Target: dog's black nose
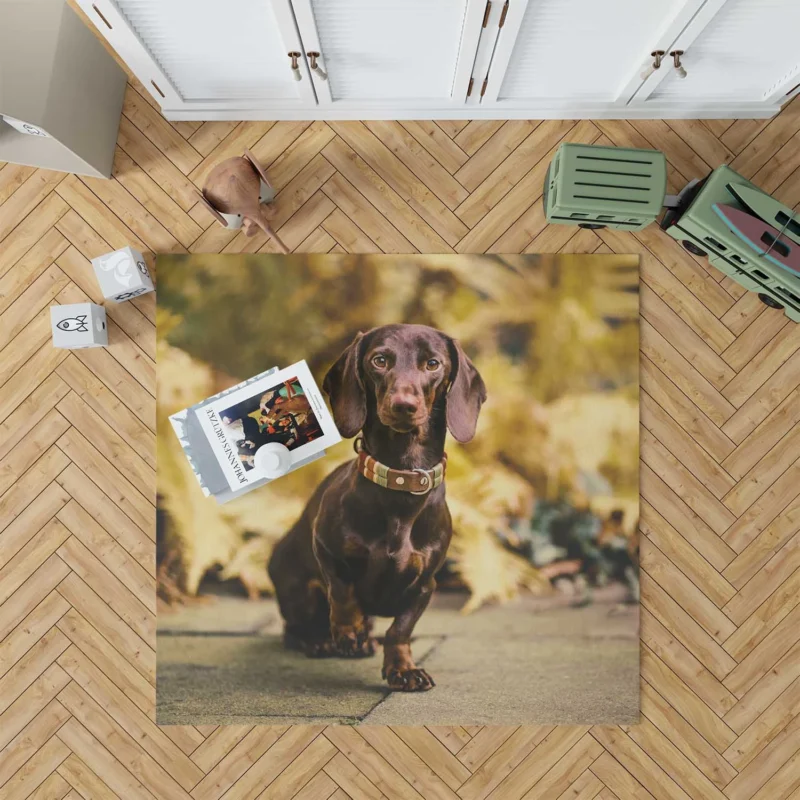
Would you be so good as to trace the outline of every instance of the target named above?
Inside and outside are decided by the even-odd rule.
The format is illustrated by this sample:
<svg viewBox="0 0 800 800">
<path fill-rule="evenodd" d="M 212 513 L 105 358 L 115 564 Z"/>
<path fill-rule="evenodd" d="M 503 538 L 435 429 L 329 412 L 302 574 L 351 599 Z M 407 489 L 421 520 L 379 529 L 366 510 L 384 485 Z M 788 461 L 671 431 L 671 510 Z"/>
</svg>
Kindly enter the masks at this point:
<svg viewBox="0 0 800 800">
<path fill-rule="evenodd" d="M 419 407 L 419 402 L 413 395 L 404 393 L 395 395 L 392 399 L 391 408 L 394 413 L 401 414 L 412 415 L 416 413 Z"/>
</svg>

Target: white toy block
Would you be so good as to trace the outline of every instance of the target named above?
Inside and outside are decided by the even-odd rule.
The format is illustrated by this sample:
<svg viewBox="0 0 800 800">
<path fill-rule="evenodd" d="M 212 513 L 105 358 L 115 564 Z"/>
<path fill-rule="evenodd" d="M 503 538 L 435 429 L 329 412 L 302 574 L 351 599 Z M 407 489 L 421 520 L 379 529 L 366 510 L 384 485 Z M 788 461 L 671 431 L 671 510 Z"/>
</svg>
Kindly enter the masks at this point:
<svg viewBox="0 0 800 800">
<path fill-rule="evenodd" d="M 96 276 L 104 298 L 116 302 L 122 302 L 153 290 L 154 286 L 143 256 L 137 251 L 129 246 L 122 249 L 105 254 L 92 260 Z"/>
<path fill-rule="evenodd" d="M 50 307 L 53 347 L 67 349 L 107 346 L 108 338 L 105 307 L 87 302 L 68 305 L 55 305 Z"/>
</svg>

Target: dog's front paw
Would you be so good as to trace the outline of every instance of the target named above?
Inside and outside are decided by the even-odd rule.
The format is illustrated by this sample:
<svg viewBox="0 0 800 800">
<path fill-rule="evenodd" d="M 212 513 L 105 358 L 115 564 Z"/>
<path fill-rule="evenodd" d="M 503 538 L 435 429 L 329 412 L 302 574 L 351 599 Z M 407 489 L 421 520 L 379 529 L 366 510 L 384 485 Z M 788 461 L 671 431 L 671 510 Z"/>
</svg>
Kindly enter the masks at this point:
<svg viewBox="0 0 800 800">
<path fill-rule="evenodd" d="M 408 692 L 427 691 L 434 687 L 435 683 L 432 677 L 423 669 L 416 667 L 392 666 L 388 667 L 384 666 L 382 673 L 383 678 L 387 680 L 390 689 L 394 691 L 404 691 Z"/>
<path fill-rule="evenodd" d="M 357 627 L 345 626 L 340 626 L 333 629 L 333 639 L 337 655 L 347 658 L 363 658 L 373 656 L 377 650 L 376 640 L 370 634 L 366 626 Z"/>
</svg>

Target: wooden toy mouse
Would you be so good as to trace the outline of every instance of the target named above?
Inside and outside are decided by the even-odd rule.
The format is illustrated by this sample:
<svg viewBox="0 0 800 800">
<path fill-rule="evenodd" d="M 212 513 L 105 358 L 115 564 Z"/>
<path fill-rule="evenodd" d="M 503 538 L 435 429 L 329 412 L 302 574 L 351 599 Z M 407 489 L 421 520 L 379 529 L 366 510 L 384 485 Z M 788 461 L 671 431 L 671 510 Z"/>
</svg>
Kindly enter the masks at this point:
<svg viewBox="0 0 800 800">
<path fill-rule="evenodd" d="M 223 226 L 234 229 L 241 226 L 247 236 L 253 236 L 259 227 L 274 240 L 283 254 L 290 251 L 271 226 L 269 220 L 273 213 L 269 206 L 263 204 L 271 202 L 274 192 L 264 171 L 250 152 L 246 149 L 244 155 L 227 159 L 218 164 L 209 174 L 204 185 L 201 196 L 204 203 L 211 213 Z M 267 186 L 266 191 L 262 191 L 263 185 Z"/>
</svg>

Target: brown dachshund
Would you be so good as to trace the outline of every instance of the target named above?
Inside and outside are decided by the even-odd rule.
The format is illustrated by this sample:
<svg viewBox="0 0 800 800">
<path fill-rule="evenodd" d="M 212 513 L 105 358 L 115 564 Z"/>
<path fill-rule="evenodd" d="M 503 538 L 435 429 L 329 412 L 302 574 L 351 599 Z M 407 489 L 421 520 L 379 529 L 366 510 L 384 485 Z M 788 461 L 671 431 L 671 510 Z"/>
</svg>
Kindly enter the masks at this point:
<svg viewBox="0 0 800 800">
<path fill-rule="evenodd" d="M 285 625 L 285 644 L 314 657 L 363 657 L 375 654 L 371 615 L 395 618 L 385 637 L 383 675 L 392 690 L 423 691 L 433 688 L 434 680 L 413 662 L 410 647 L 411 634 L 435 591 L 435 574 L 443 564 L 452 535 L 451 517 L 445 501 L 444 470 L 446 459 L 444 447 L 447 430 L 459 443 L 472 440 L 486 392 L 481 376 L 455 340 L 428 326 L 395 324 L 376 328 L 357 336 L 327 373 L 322 387 L 329 396 L 337 428 L 346 439 L 362 433 L 360 458 L 340 466 L 321 482 L 298 521 L 277 544 L 268 565 Z"/>
</svg>

